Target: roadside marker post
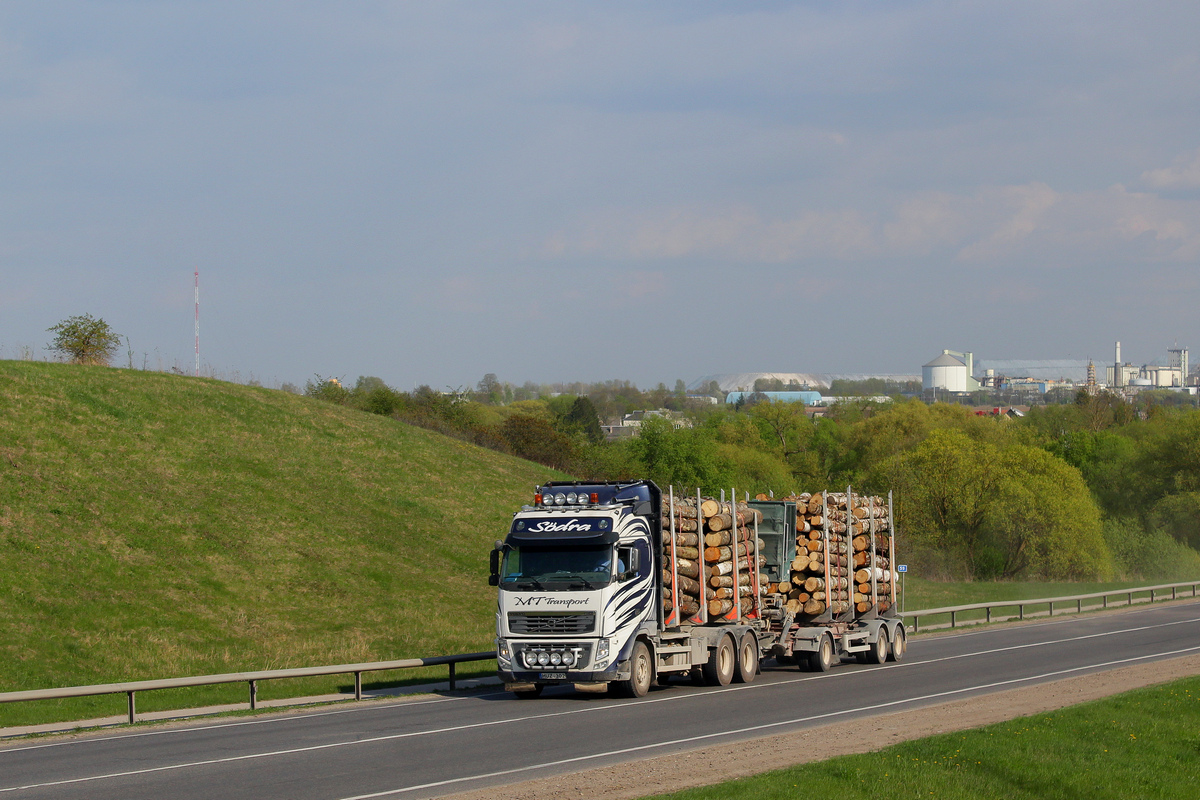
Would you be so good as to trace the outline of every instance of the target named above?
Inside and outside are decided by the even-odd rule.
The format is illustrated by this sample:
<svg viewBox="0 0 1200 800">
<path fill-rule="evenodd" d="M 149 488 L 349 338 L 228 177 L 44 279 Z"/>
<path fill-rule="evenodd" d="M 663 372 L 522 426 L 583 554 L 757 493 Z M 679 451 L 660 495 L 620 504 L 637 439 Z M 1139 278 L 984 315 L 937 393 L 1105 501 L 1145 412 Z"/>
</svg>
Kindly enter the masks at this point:
<svg viewBox="0 0 1200 800">
<path fill-rule="evenodd" d="M 901 609 L 900 610 L 902 615 L 904 612 L 904 587 L 905 575 L 907 572 L 907 564 L 901 564 L 897 566 L 897 570 L 900 574 Z"/>
</svg>

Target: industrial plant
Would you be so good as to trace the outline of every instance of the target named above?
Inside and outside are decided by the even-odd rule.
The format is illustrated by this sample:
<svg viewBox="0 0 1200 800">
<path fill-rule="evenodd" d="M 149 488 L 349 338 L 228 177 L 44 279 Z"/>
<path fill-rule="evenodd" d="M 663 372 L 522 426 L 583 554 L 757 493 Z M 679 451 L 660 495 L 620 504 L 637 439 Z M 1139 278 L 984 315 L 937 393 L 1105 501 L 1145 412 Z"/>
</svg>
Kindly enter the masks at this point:
<svg viewBox="0 0 1200 800">
<path fill-rule="evenodd" d="M 976 365 L 973 353 L 947 349 L 922 367 L 922 387 L 926 396 L 933 398 L 969 395 L 979 391 L 1009 392 L 1036 395 L 1058 390 L 1075 391 L 1082 389 L 1093 392 L 1103 389 L 1129 397 L 1148 389 L 1173 390 L 1195 395 L 1200 391 L 1200 375 L 1190 372 L 1188 348 L 1170 347 L 1163 363 L 1148 363 L 1138 366 L 1122 359 L 1120 341 L 1115 343 L 1113 362 L 1103 367 L 1103 380 L 1097 380 L 1099 366 L 1091 360 L 986 360 Z"/>
</svg>

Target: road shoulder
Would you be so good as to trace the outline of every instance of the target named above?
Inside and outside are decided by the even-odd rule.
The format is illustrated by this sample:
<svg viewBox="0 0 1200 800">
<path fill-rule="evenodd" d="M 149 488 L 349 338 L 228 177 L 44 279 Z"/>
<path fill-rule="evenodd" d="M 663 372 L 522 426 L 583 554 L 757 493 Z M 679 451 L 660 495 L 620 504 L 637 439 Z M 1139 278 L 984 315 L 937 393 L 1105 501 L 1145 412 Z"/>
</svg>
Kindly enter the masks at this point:
<svg viewBox="0 0 1200 800">
<path fill-rule="evenodd" d="M 503 794 L 512 800 L 561 800 L 565 797 L 586 797 L 601 800 L 626 800 L 716 783 L 795 765 L 848 754 L 870 752 L 904 741 L 986 725 L 1100 699 L 1134 689 L 1200 675 L 1200 655 L 1191 655 L 993 693 L 983 696 L 806 729 L 801 731 L 618 764 L 575 773 L 505 785 Z M 496 786 L 446 796 L 452 800 L 493 800 L 498 790 Z"/>
</svg>

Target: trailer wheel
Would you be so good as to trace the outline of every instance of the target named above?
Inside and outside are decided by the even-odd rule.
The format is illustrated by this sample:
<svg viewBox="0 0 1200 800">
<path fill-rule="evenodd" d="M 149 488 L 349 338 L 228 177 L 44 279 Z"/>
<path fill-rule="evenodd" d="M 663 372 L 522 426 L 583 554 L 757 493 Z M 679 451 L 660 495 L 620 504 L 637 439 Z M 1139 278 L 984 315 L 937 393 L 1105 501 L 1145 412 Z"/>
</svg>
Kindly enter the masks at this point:
<svg viewBox="0 0 1200 800">
<path fill-rule="evenodd" d="M 634 646 L 630 660 L 630 668 L 631 672 L 630 679 L 609 684 L 617 694 L 626 697 L 637 698 L 644 697 L 649 691 L 653 678 L 653 661 L 649 649 L 644 642 L 639 641 Z"/>
<path fill-rule="evenodd" d="M 736 651 L 731 637 L 727 635 L 722 635 L 717 645 L 712 651 L 708 660 L 702 667 L 705 682 L 709 685 L 727 686 L 732 681 L 736 665 Z"/>
<path fill-rule="evenodd" d="M 906 635 L 903 625 L 898 625 L 891 646 L 887 659 L 890 661 L 897 662 L 901 661 L 906 652 L 907 647 L 906 642 Z"/>
<path fill-rule="evenodd" d="M 535 699 L 541 696 L 544 686 L 538 683 L 533 689 L 514 691 L 515 696 L 519 699 Z"/>
<path fill-rule="evenodd" d="M 818 650 L 808 653 L 807 660 L 808 670 L 812 672 L 826 672 L 831 668 L 834 658 L 834 651 L 832 638 L 827 634 L 823 635 Z"/>
<path fill-rule="evenodd" d="M 757 640 L 753 633 L 747 631 L 741 639 L 738 650 L 737 669 L 733 679 L 740 683 L 750 683 L 754 681 L 759 671 L 759 653 Z"/>
<path fill-rule="evenodd" d="M 876 641 L 872 647 L 866 653 L 868 662 L 876 665 L 885 663 L 891 651 L 886 627 L 880 627 Z"/>
</svg>

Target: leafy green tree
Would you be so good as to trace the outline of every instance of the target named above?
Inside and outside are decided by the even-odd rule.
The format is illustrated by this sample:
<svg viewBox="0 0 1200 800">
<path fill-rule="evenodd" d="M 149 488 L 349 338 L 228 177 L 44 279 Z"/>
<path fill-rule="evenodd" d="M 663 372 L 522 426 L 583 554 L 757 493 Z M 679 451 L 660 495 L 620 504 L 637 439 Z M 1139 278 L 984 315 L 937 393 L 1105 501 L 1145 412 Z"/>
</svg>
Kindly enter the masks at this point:
<svg viewBox="0 0 1200 800">
<path fill-rule="evenodd" d="M 588 397 L 582 396 L 576 398 L 565 418 L 566 424 L 573 430 L 579 431 L 590 443 L 597 444 L 604 440 L 604 435 L 597 412 L 594 405 Z"/>
<path fill-rule="evenodd" d="M 355 407 L 368 412 L 388 416 L 394 414 L 403 404 L 403 399 L 400 393 L 390 388 L 382 379 L 372 376 L 360 376 L 351 392 L 351 402 Z"/>
<path fill-rule="evenodd" d="M 89 313 L 71 317 L 46 330 L 55 334 L 55 339 L 47 346 L 51 350 L 59 353 L 72 363 L 81 364 L 108 365 L 118 351 L 121 337 L 102 319 L 93 318 Z"/>
<path fill-rule="evenodd" d="M 702 429 L 676 429 L 670 421 L 659 417 L 649 417 L 642 422 L 638 435 L 630 444 L 630 449 L 644 468 L 643 474 L 662 486 L 672 485 L 681 489 L 699 488 L 707 492 L 718 492 L 723 488 L 731 485 L 732 475 L 728 464 L 719 457 L 717 443 L 709 431 Z"/>
<path fill-rule="evenodd" d="M 898 526 L 919 543 L 960 554 L 978 578 L 1012 577 L 1024 573 L 1055 579 L 1108 577 L 1112 570 L 1111 557 L 1103 537 L 1099 510 L 1077 469 L 1040 448 L 1009 442 L 996 443 L 976 439 L 959 430 L 937 429 L 913 449 L 902 452 L 884 465 L 885 481 L 896 490 Z"/>
<path fill-rule="evenodd" d="M 349 405 L 352 396 L 351 392 L 344 387 L 339 379 L 335 377 L 326 378 L 319 375 L 313 376 L 317 379 L 307 381 L 304 391 L 304 396 L 340 405 Z"/>
<path fill-rule="evenodd" d="M 477 401 L 482 403 L 494 405 L 499 405 L 503 402 L 505 393 L 504 387 L 494 373 L 488 373 L 477 384 L 475 395 Z"/>
<path fill-rule="evenodd" d="M 991 496 L 986 499 L 984 554 L 977 554 L 977 565 L 1005 579 L 1028 572 L 1050 579 L 1110 578 L 1112 571 L 1112 560 L 1103 537 L 1100 512 L 1078 470 L 1038 448 L 1015 444 L 1001 453 L 994 466 L 996 474 Z"/>
<path fill-rule="evenodd" d="M 544 418 L 521 415 L 511 415 L 501 425 L 498 431 L 515 455 L 552 467 L 566 470 L 573 460 L 573 450 L 571 441 Z"/>
</svg>

